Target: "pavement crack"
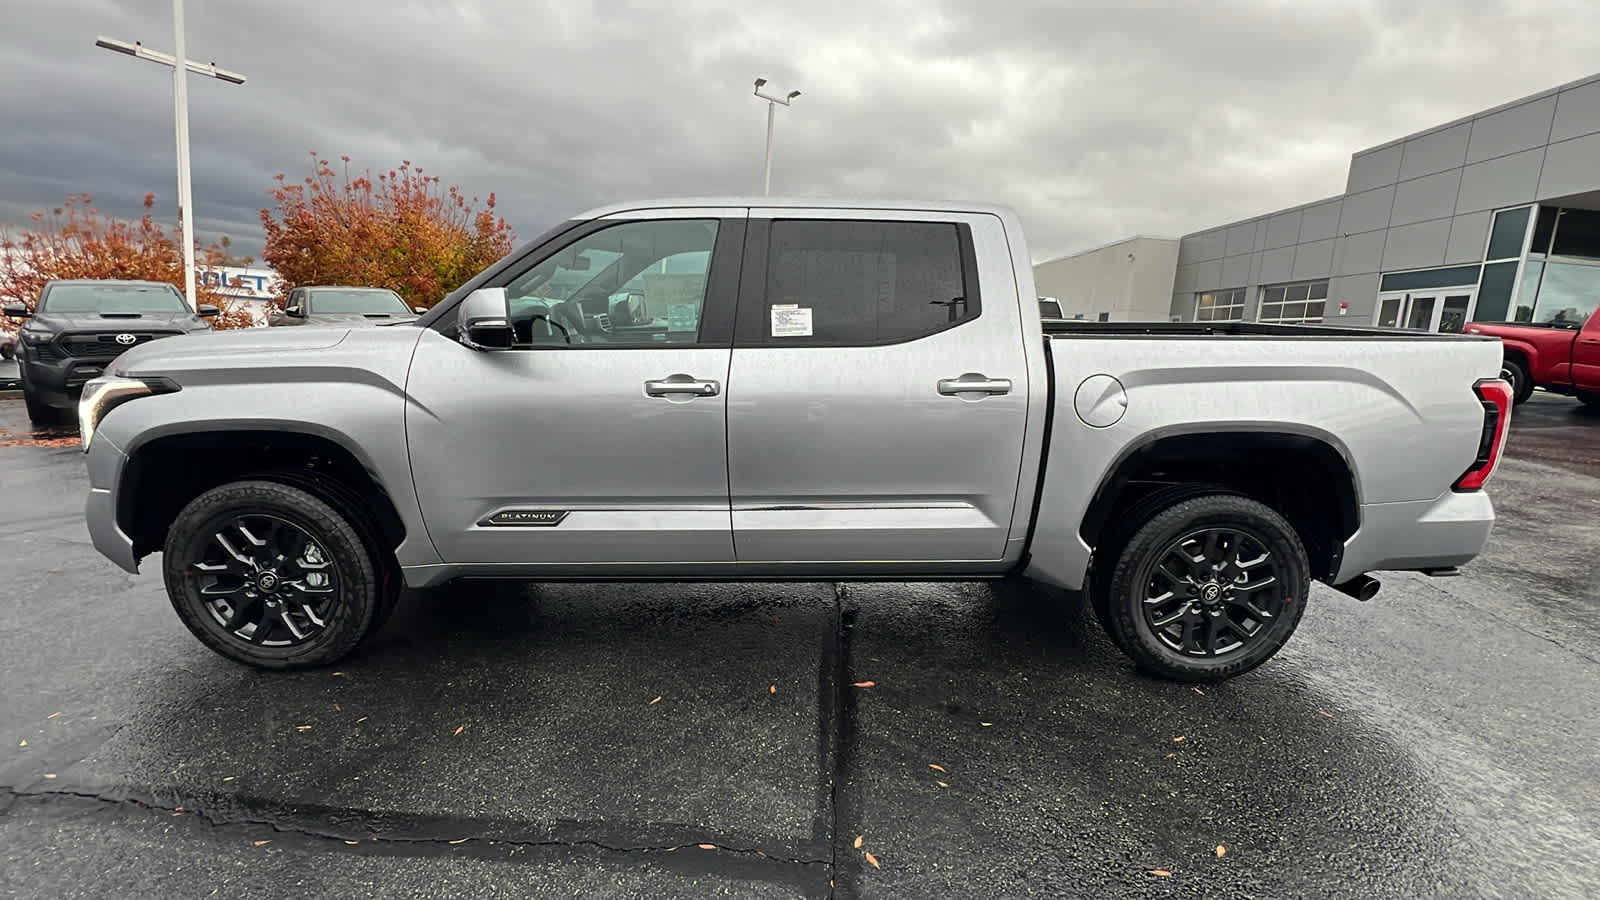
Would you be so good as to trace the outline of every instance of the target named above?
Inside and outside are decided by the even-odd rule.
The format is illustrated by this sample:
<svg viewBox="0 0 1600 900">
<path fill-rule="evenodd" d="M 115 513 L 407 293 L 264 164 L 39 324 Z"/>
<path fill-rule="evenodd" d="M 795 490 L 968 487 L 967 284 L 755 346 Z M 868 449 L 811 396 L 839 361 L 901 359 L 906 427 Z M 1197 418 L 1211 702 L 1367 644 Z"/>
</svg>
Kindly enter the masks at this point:
<svg viewBox="0 0 1600 900">
<path fill-rule="evenodd" d="M 855 738 L 855 693 L 850 690 L 851 636 L 857 612 L 847 606 L 848 596 L 845 583 L 834 583 L 835 630 L 824 656 L 822 694 L 828 707 L 821 730 L 831 739 L 823 757 L 823 772 L 828 775 L 830 816 L 826 838 L 831 849 L 829 863 L 831 895 L 840 894 L 840 864 L 850 859 L 850 851 L 844 848 L 849 836 L 840 829 L 851 821 L 846 784 Z"/>
<path fill-rule="evenodd" d="M 627 843 L 588 838 L 528 837 L 463 828 L 457 837 L 387 833 L 367 834 L 364 840 L 352 840 L 353 832 L 316 828 L 271 817 L 218 815 L 189 802 L 166 804 L 135 797 L 66 788 L 31 790 L 0 784 L 0 816 L 18 816 L 23 805 L 82 802 L 107 809 L 144 811 L 186 816 L 215 831 L 265 829 L 277 834 L 300 837 L 311 841 L 391 851 L 397 847 L 443 850 L 476 844 L 520 848 L 588 849 L 619 855 L 667 854 L 683 850 L 701 850 L 757 858 L 776 864 L 805 867 L 830 865 L 830 859 L 774 853 L 754 847 L 721 843 L 714 839 L 693 838 L 677 843 Z"/>
</svg>

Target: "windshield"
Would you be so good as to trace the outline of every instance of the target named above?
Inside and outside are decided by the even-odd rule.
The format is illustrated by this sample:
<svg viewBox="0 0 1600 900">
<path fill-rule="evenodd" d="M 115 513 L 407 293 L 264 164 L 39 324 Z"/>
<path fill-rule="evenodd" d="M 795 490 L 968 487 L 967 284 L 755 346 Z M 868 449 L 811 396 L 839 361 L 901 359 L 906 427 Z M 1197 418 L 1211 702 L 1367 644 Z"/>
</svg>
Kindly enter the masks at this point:
<svg viewBox="0 0 1600 900">
<path fill-rule="evenodd" d="M 412 311 L 398 294 L 386 289 L 328 289 L 311 292 L 309 314 L 362 314 L 413 315 Z"/>
<path fill-rule="evenodd" d="M 189 311 L 184 300 L 174 287 L 164 284 L 140 285 L 106 284 L 58 284 L 50 287 L 41 301 L 40 310 L 57 313 L 176 313 Z"/>
</svg>

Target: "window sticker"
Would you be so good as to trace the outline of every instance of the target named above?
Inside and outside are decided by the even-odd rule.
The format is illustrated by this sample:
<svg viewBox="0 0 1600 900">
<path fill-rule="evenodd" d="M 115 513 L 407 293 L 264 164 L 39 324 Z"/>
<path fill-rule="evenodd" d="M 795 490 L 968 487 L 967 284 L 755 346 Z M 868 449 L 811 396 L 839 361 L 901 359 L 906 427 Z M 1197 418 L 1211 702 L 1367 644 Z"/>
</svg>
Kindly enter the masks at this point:
<svg viewBox="0 0 1600 900">
<path fill-rule="evenodd" d="M 801 307 L 797 304 L 778 304 L 770 307 L 771 321 L 771 337 L 809 337 L 813 335 L 812 307 Z"/>
<path fill-rule="evenodd" d="M 688 303 L 675 303 L 668 306 L 667 327 L 668 332 L 692 332 L 698 329 L 698 309 L 696 305 Z"/>
</svg>

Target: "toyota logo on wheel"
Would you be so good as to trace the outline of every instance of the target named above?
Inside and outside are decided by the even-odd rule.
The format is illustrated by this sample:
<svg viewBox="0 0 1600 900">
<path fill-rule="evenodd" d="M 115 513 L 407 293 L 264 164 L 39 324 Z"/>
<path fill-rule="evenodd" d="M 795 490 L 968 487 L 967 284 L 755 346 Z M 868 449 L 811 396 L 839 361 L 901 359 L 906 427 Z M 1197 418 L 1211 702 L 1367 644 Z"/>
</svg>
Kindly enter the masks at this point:
<svg viewBox="0 0 1600 900">
<path fill-rule="evenodd" d="M 121 345 L 131 345 L 135 343 L 137 339 L 132 333 L 122 333 L 115 336 L 115 342 Z"/>
</svg>

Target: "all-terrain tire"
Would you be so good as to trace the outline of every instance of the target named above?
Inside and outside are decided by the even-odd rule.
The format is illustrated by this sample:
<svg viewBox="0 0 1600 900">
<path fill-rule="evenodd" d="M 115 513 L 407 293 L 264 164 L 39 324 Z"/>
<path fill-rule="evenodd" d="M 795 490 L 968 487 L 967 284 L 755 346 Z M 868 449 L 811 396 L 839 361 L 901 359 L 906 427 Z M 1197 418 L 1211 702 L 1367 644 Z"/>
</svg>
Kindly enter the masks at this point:
<svg viewBox="0 0 1600 900">
<path fill-rule="evenodd" d="M 348 517 L 318 497 L 298 487 L 266 480 L 242 480 L 221 485 L 200 494 L 180 511 L 170 527 L 163 554 L 163 572 L 170 601 L 182 621 L 201 642 L 223 656 L 252 667 L 276 670 L 312 668 L 332 664 L 354 651 L 372 629 L 385 601 L 381 566 L 375 562 L 371 549 Z M 310 538 L 320 547 L 333 573 L 334 594 L 322 616 L 321 630 L 305 641 L 284 646 L 262 646 L 222 624 L 200 594 L 200 572 L 195 569 L 217 532 L 242 516 L 262 516 L 286 523 Z"/>
<path fill-rule="evenodd" d="M 24 381 L 22 387 L 23 398 L 28 416 L 31 422 L 36 425 L 52 425 L 59 423 L 60 415 L 58 411 L 44 402 L 28 389 L 26 382 Z"/>
<path fill-rule="evenodd" d="M 1517 405 L 1526 401 L 1532 394 L 1536 386 L 1529 373 L 1526 365 L 1519 358 L 1507 357 L 1503 359 L 1500 375 L 1502 379 L 1510 383 L 1513 393 L 1513 404 Z"/>
<path fill-rule="evenodd" d="M 1293 526 L 1275 510 L 1255 500 L 1233 493 L 1204 493 L 1171 503 L 1139 524 L 1119 550 L 1105 587 L 1103 622 L 1114 642 L 1144 671 L 1165 678 L 1188 682 L 1211 682 L 1225 680 L 1250 671 L 1274 656 L 1293 634 L 1302 616 L 1312 580 L 1306 550 Z M 1190 537 L 1213 533 L 1230 533 L 1249 543 L 1251 553 L 1264 550 L 1275 581 L 1252 596 L 1270 619 L 1245 618 L 1258 628 L 1246 639 L 1231 630 L 1227 639 L 1238 647 L 1182 650 L 1171 646 L 1172 633 L 1158 630 L 1147 617 L 1148 600 L 1157 581 L 1156 568 Z M 1219 628 L 1210 615 L 1238 615 L 1238 607 L 1228 605 L 1225 599 L 1195 615 L 1194 632 Z M 1214 579 L 1225 591 L 1260 576 L 1249 572 L 1245 581 L 1235 582 L 1227 576 Z M 1195 586 L 1195 608 L 1200 608 L 1201 585 Z"/>
</svg>

